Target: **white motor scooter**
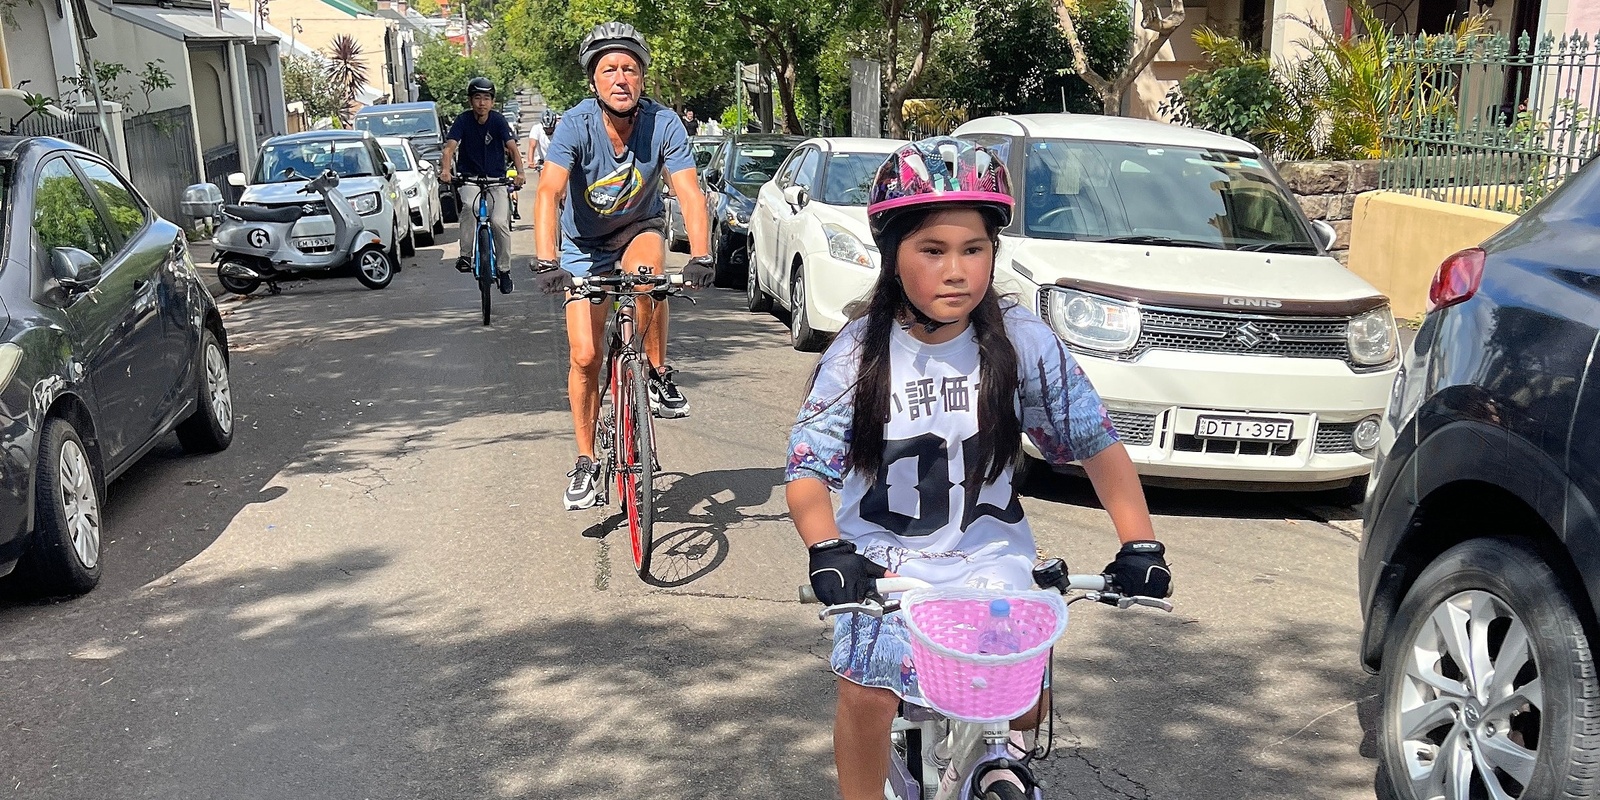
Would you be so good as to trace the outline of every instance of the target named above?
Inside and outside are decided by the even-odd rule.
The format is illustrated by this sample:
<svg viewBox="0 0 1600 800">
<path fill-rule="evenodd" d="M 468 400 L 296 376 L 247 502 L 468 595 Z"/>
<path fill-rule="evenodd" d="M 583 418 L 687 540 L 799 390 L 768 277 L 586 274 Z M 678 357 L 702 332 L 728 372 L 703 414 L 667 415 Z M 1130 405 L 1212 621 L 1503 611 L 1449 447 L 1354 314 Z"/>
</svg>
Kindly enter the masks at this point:
<svg viewBox="0 0 1600 800">
<path fill-rule="evenodd" d="M 303 205 L 272 208 L 211 202 L 221 221 L 214 234 L 218 281 L 230 292 L 247 296 L 266 283 L 271 294 L 279 293 L 279 282 L 303 273 L 332 270 L 353 264 L 356 278 L 369 289 L 382 289 L 391 283 L 396 270 L 384 250 L 381 238 L 366 229 L 357 211 L 338 190 L 339 176 L 332 169 L 309 181 L 297 191 L 301 194 L 319 194 L 333 222 L 333 235 L 324 237 L 294 237 L 294 227 L 301 218 L 322 213 L 310 199 Z M 186 194 L 221 196 L 209 183 L 190 187 Z"/>
</svg>

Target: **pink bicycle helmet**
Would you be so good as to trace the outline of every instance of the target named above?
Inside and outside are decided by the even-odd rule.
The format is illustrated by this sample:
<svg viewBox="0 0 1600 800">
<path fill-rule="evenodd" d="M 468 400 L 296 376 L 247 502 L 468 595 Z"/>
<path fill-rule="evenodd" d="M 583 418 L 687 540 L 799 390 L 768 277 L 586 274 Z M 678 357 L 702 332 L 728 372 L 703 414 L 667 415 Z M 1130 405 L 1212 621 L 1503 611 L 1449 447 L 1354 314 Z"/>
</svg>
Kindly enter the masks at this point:
<svg viewBox="0 0 1600 800">
<path fill-rule="evenodd" d="M 999 215 L 1001 228 L 1009 224 L 1014 206 L 1004 163 L 986 148 L 960 139 L 942 136 L 909 143 L 892 154 L 878 171 L 870 191 L 867 211 L 872 232 L 877 237 L 895 216 L 905 211 L 936 204 L 954 204 L 991 209 Z"/>
</svg>

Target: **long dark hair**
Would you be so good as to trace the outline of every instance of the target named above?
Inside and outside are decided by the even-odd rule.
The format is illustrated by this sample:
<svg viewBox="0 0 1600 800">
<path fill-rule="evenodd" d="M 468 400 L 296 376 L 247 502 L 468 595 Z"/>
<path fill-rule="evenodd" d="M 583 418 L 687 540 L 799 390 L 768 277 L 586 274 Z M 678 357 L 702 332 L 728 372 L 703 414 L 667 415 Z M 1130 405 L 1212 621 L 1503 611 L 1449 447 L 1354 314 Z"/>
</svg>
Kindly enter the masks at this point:
<svg viewBox="0 0 1600 800">
<path fill-rule="evenodd" d="M 860 338 L 851 438 L 845 466 L 874 482 L 884 465 L 884 427 L 890 416 L 892 387 L 890 348 L 892 327 L 911 319 L 911 306 L 898 277 L 897 254 L 902 240 L 925 225 L 937 209 L 909 211 L 890 221 L 876 239 L 881 251 L 882 268 L 871 293 L 853 312 L 866 326 Z M 989 484 L 998 479 L 1017 457 L 1020 450 L 1021 426 L 1015 407 L 1018 384 L 1018 357 L 1004 327 L 1004 311 L 993 283 L 993 267 L 991 263 L 990 284 L 984 297 L 971 313 L 970 320 L 979 347 L 980 377 L 978 412 L 979 428 L 974 447 L 964 453 L 968 480 Z M 998 252 L 999 220 L 992 213 L 982 212 L 982 218 L 994 252 Z"/>
</svg>

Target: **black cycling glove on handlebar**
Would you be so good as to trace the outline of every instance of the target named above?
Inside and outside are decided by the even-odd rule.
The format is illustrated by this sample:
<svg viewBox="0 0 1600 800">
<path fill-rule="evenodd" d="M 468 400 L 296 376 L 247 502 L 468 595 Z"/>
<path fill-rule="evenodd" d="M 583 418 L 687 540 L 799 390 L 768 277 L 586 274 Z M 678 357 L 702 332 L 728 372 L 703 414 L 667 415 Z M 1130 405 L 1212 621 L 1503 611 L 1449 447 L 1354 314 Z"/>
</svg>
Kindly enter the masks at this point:
<svg viewBox="0 0 1600 800">
<path fill-rule="evenodd" d="M 837 539 L 813 545 L 809 548 L 810 584 L 819 601 L 827 606 L 862 602 L 874 589 L 874 581 L 884 576 L 887 569 L 858 554 L 853 543 Z"/>
<path fill-rule="evenodd" d="M 686 284 L 695 287 L 706 287 L 711 286 L 715 279 L 716 274 L 713 259 L 709 256 L 699 256 L 690 259 L 684 268 L 682 273 Z"/>
<path fill-rule="evenodd" d="M 1171 596 L 1171 573 L 1164 559 L 1165 548 L 1160 542 L 1152 540 L 1126 542 L 1118 552 L 1114 560 L 1103 570 L 1111 579 L 1117 591 L 1126 596 L 1165 598 Z"/>
<path fill-rule="evenodd" d="M 571 287 L 571 275 L 559 266 L 559 262 L 536 260 L 531 266 L 536 280 L 536 284 L 544 294 L 552 295 L 560 293 Z"/>
</svg>

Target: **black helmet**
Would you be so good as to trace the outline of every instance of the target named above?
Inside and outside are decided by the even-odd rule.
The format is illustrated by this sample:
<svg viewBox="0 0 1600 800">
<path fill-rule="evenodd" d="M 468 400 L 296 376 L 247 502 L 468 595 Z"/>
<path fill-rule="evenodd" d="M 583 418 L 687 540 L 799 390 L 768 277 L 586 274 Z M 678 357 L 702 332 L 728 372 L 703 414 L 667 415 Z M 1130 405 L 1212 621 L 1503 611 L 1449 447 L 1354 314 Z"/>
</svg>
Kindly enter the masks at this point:
<svg viewBox="0 0 1600 800">
<path fill-rule="evenodd" d="M 467 95 L 469 99 L 478 94 L 487 94 L 492 98 L 496 96 L 496 91 L 494 83 L 486 77 L 479 76 L 470 80 L 467 89 Z"/>
<path fill-rule="evenodd" d="M 581 42 L 578 53 L 578 60 L 586 75 L 592 77 L 594 61 L 607 52 L 615 50 L 623 50 L 633 55 L 639 62 L 642 69 L 648 70 L 651 60 L 650 50 L 643 37 L 632 25 L 617 21 L 611 21 L 596 26 Z"/>
<path fill-rule="evenodd" d="M 553 129 L 557 123 L 557 115 L 552 109 L 546 109 L 541 116 L 541 126 L 547 129 Z"/>
</svg>

